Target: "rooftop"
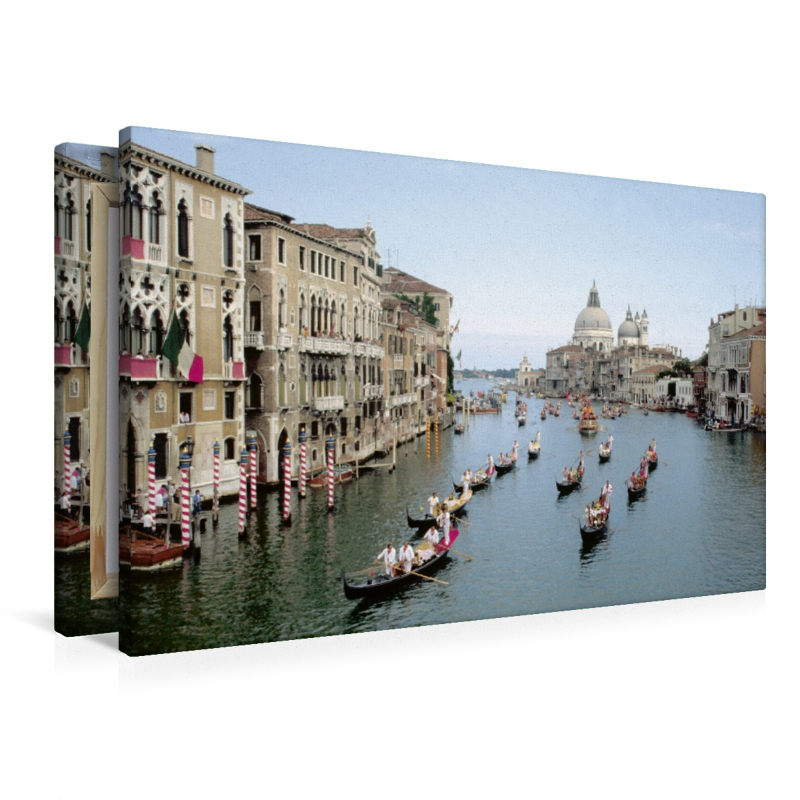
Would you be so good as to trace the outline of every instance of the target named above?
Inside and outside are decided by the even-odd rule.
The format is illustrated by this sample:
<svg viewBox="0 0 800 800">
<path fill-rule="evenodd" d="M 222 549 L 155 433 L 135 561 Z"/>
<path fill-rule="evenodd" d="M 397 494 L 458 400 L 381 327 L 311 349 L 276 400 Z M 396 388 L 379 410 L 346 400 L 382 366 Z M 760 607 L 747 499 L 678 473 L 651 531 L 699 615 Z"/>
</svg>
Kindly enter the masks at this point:
<svg viewBox="0 0 800 800">
<path fill-rule="evenodd" d="M 427 293 L 430 294 L 445 294 L 450 295 L 450 293 L 443 289 L 408 274 L 394 267 L 391 267 L 384 270 L 384 275 L 388 277 L 389 281 L 385 288 L 387 292 L 398 294 L 406 294 L 410 296 Z"/>
</svg>

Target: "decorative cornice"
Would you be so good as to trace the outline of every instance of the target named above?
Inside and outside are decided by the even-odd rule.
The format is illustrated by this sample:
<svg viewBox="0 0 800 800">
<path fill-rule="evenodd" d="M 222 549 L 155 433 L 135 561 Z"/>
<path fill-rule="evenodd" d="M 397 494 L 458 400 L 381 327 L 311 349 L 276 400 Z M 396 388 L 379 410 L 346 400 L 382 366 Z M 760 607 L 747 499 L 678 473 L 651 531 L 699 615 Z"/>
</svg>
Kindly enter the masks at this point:
<svg viewBox="0 0 800 800">
<path fill-rule="evenodd" d="M 360 254 L 356 253 L 336 244 L 312 236 L 299 229 L 274 220 L 260 219 L 262 220 L 245 220 L 244 224 L 245 228 L 264 227 L 272 226 L 285 231 L 299 236 L 318 245 L 328 247 L 356 258 L 360 258 Z"/>
<path fill-rule="evenodd" d="M 67 169 L 78 174 L 79 177 L 94 181 L 110 183 L 116 182 L 116 178 L 108 175 L 90 166 L 58 153 L 54 153 L 55 164 L 62 169 Z"/>
<path fill-rule="evenodd" d="M 119 149 L 119 158 L 120 164 L 133 157 L 137 158 L 154 167 L 175 172 L 186 177 L 194 179 L 206 184 L 237 194 L 243 197 L 252 193 L 252 190 L 213 174 L 207 173 L 197 168 L 129 141 L 122 145 Z"/>
</svg>

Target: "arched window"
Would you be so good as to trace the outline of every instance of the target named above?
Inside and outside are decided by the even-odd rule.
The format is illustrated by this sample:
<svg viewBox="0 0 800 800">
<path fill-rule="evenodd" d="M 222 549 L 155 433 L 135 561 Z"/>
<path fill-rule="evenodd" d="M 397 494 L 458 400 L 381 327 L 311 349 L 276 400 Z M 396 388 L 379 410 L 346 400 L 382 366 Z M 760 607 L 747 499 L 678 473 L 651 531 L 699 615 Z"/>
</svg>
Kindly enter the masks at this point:
<svg viewBox="0 0 800 800">
<path fill-rule="evenodd" d="M 330 328 L 331 332 L 336 333 L 336 305 L 335 301 L 331 303 L 330 314 Z"/>
<path fill-rule="evenodd" d="M 160 312 L 155 309 L 151 317 L 150 340 L 150 350 L 155 355 L 160 353 L 164 341 L 165 327 Z"/>
<path fill-rule="evenodd" d="M 158 192 L 154 192 L 152 198 L 152 203 L 149 210 L 149 240 L 151 244 L 160 244 L 160 216 L 162 212 L 162 204 L 159 198 Z"/>
<path fill-rule="evenodd" d="M 59 196 L 55 195 L 54 200 L 54 236 L 60 236 L 60 209 L 59 204 L 58 197 Z"/>
<path fill-rule="evenodd" d="M 287 317 L 286 310 L 286 295 L 284 290 L 280 288 L 278 302 L 278 318 L 279 330 L 283 330 L 286 326 L 287 322 L 286 317 Z"/>
<path fill-rule="evenodd" d="M 226 214 L 224 219 L 223 242 L 223 261 L 225 267 L 233 267 L 233 256 L 234 232 L 232 219 L 230 214 Z"/>
<path fill-rule="evenodd" d="M 226 362 L 232 361 L 234 357 L 233 346 L 233 325 L 230 315 L 225 317 L 223 324 L 223 360 Z"/>
<path fill-rule="evenodd" d="M 119 341 L 122 352 L 123 351 L 131 352 L 131 326 L 130 311 L 127 303 L 123 308 L 120 326 L 120 332 Z"/>
<path fill-rule="evenodd" d="M 317 305 L 316 297 L 312 294 L 311 301 L 311 335 L 312 337 L 317 335 L 317 321 L 316 317 Z"/>
<path fill-rule="evenodd" d="M 186 343 L 191 344 L 191 339 L 190 322 L 188 310 L 184 309 L 179 313 L 179 323 L 183 333 L 183 339 Z"/>
<path fill-rule="evenodd" d="M 262 383 L 261 379 L 257 373 L 252 373 L 250 377 L 248 389 L 248 409 L 262 409 Z"/>
<path fill-rule="evenodd" d="M 71 193 L 67 193 L 64 209 L 64 238 L 68 241 L 72 241 L 73 237 L 73 224 L 74 204 Z"/>
<path fill-rule="evenodd" d="M 54 340 L 57 345 L 61 342 L 61 327 L 62 321 L 60 305 L 57 299 L 54 298 Z"/>
<path fill-rule="evenodd" d="M 279 407 L 286 407 L 286 379 L 283 365 L 281 364 L 278 375 L 278 403 Z"/>
<path fill-rule="evenodd" d="M 124 196 L 123 215 L 123 236 L 130 236 L 135 239 L 142 239 L 142 198 L 137 187 L 132 188 L 128 182 Z"/>
<path fill-rule="evenodd" d="M 342 303 L 340 307 L 339 324 L 340 328 L 340 332 L 343 337 L 347 335 L 346 314 L 346 308 L 345 303 Z"/>
<path fill-rule="evenodd" d="M 86 234 L 85 238 L 86 242 L 86 248 L 88 252 L 91 252 L 91 248 L 92 244 L 91 239 L 92 207 L 92 202 L 90 197 L 86 204 L 86 212 L 85 216 L 86 226 Z"/>
<path fill-rule="evenodd" d="M 73 302 L 70 300 L 67 304 L 66 310 L 65 327 L 65 339 L 68 343 L 73 341 L 77 330 L 78 318 Z"/>
<path fill-rule="evenodd" d="M 254 286 L 250 289 L 248 298 L 249 302 L 249 330 L 255 332 L 262 331 L 261 312 L 261 294 L 257 287 Z"/>
<path fill-rule="evenodd" d="M 307 326 L 307 310 L 305 296 L 301 292 L 299 306 L 299 325 L 300 335 L 305 335 L 305 330 Z"/>
<path fill-rule="evenodd" d="M 143 316 L 141 310 L 137 307 L 134 311 L 133 315 L 132 330 L 133 335 L 131 352 L 135 354 L 144 353 L 145 343 L 145 329 Z"/>
<path fill-rule="evenodd" d="M 329 304 L 328 300 L 325 300 L 323 308 L 322 318 L 321 323 L 321 329 L 323 333 L 327 334 L 330 328 L 329 323 Z"/>
<path fill-rule="evenodd" d="M 188 208 L 185 200 L 182 198 L 178 205 L 177 227 L 178 255 L 185 258 L 189 258 L 189 227 Z"/>
</svg>

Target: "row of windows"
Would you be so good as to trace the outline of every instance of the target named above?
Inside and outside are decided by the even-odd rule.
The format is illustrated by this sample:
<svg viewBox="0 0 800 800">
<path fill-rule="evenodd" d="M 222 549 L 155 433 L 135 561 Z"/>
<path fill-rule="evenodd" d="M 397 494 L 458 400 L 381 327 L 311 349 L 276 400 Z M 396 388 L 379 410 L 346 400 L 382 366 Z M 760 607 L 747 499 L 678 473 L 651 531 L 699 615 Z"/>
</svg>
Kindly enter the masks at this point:
<svg viewBox="0 0 800 800">
<path fill-rule="evenodd" d="M 301 271 L 308 271 L 313 274 L 343 283 L 346 283 L 346 265 L 345 261 L 339 261 L 334 257 L 312 249 L 308 249 L 304 246 L 298 246 L 298 266 Z M 253 261 L 262 261 L 262 256 L 261 234 L 249 234 L 248 239 L 248 260 Z M 277 237 L 277 262 L 282 265 L 287 265 L 287 242 L 283 237 Z M 358 286 L 358 267 L 353 266 L 353 285 Z"/>
<path fill-rule="evenodd" d="M 63 238 L 67 241 L 72 241 L 74 237 L 73 222 L 74 213 L 76 213 L 75 206 L 71 193 L 67 193 L 64 207 L 59 205 L 59 201 L 57 196 L 55 196 L 54 210 L 54 236 Z M 92 217 L 91 198 L 86 202 L 85 213 L 85 229 L 86 233 L 85 238 L 87 251 L 91 252 L 91 223 Z"/>
<path fill-rule="evenodd" d="M 124 194 L 123 209 L 123 235 L 139 240 L 144 240 L 143 230 L 145 207 L 147 214 L 149 244 L 158 245 L 162 243 L 162 231 L 161 218 L 165 213 L 158 192 L 153 192 L 151 205 L 146 208 L 143 204 L 141 194 L 137 187 L 131 187 L 129 183 Z M 190 258 L 190 222 L 189 211 L 186 200 L 182 198 L 177 206 L 177 249 L 179 257 Z M 225 267 L 234 268 L 234 252 L 235 230 L 232 217 L 228 212 L 223 219 L 222 239 L 223 263 Z"/>
</svg>

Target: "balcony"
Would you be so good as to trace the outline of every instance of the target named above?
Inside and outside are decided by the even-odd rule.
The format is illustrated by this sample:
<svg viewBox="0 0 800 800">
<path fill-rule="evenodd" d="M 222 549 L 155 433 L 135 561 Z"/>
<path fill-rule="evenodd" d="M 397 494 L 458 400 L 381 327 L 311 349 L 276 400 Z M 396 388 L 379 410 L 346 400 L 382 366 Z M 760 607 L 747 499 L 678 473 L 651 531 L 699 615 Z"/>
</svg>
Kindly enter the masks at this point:
<svg viewBox="0 0 800 800">
<path fill-rule="evenodd" d="M 73 362 L 72 346 L 68 344 L 64 345 L 56 344 L 54 348 L 54 363 L 55 369 L 68 369 L 74 365 Z"/>
<path fill-rule="evenodd" d="M 366 344 L 366 353 L 367 357 L 383 359 L 385 355 L 385 349 L 379 345 L 373 344 Z"/>
<path fill-rule="evenodd" d="M 353 344 L 344 340 L 330 339 L 319 337 L 314 337 L 300 336 L 298 344 L 300 352 L 309 352 L 313 353 L 347 355 L 353 352 Z"/>
<path fill-rule="evenodd" d="M 292 346 L 293 342 L 293 338 L 291 334 L 285 333 L 278 333 L 276 340 L 276 346 L 278 350 L 284 350 L 288 349 Z"/>
<path fill-rule="evenodd" d="M 399 366 L 403 367 L 402 366 L 404 362 L 404 356 L 400 354 L 395 354 L 393 360 L 395 367 Z"/>
<path fill-rule="evenodd" d="M 356 342 L 353 347 L 353 351 L 354 355 L 359 356 L 365 356 L 367 353 L 367 347 L 366 343 L 362 342 Z"/>
<path fill-rule="evenodd" d="M 133 381 L 139 382 L 150 381 L 156 381 L 161 378 L 160 359 L 157 357 L 136 358 L 128 354 L 119 355 L 119 373 L 120 377 L 126 377 Z"/>
<path fill-rule="evenodd" d="M 163 249 L 161 245 L 154 244 L 150 244 L 148 247 L 148 260 L 154 262 L 161 262 L 163 257 Z"/>
<path fill-rule="evenodd" d="M 371 385 L 364 387 L 363 393 L 364 399 L 376 399 L 384 397 L 384 385 Z"/>
<path fill-rule="evenodd" d="M 129 255 L 133 258 L 140 259 L 144 259 L 144 241 L 140 239 L 136 239 L 129 235 L 122 237 L 122 256 Z"/>
<path fill-rule="evenodd" d="M 61 242 L 61 250 L 60 255 L 68 257 L 74 257 L 75 249 L 75 244 L 73 241 L 62 239 Z"/>
<path fill-rule="evenodd" d="M 226 380 L 244 380 L 244 362 L 236 361 L 227 361 L 223 363 L 223 378 Z"/>
<path fill-rule="evenodd" d="M 397 395 L 386 398 L 386 408 L 389 409 L 400 406 L 413 404 L 413 403 L 417 402 L 417 393 L 406 393 L 408 394 Z"/>
<path fill-rule="evenodd" d="M 422 376 L 418 376 L 414 378 L 414 385 L 417 389 L 425 386 L 427 382 L 426 378 Z"/>
<path fill-rule="evenodd" d="M 312 398 L 311 405 L 312 409 L 316 411 L 326 412 L 343 410 L 345 406 L 345 398 L 342 396 L 329 396 L 327 397 L 320 397 Z"/>
<path fill-rule="evenodd" d="M 262 331 L 244 332 L 244 348 L 252 348 L 261 351 L 265 350 L 264 335 Z"/>
</svg>

